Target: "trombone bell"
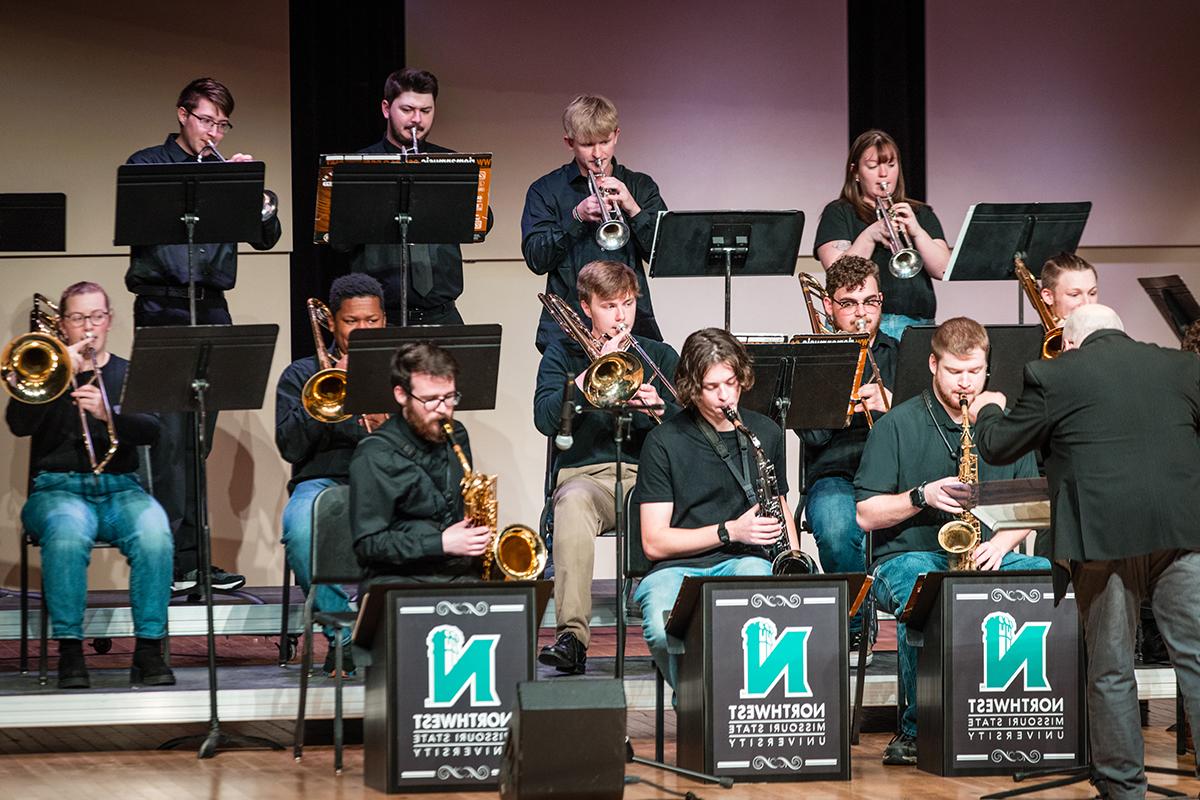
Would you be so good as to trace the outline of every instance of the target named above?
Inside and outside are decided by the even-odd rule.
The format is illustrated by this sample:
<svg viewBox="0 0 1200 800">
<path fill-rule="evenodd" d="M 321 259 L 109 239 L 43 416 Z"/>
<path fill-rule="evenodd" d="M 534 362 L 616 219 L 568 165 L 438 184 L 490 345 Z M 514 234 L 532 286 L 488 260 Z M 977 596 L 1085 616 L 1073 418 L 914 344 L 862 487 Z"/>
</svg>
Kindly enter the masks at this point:
<svg viewBox="0 0 1200 800">
<path fill-rule="evenodd" d="M 644 370 L 642 363 L 635 355 L 622 351 L 614 351 L 593 361 L 584 376 L 584 395 L 592 405 L 598 408 L 609 408 L 625 404 L 635 395 L 643 382 Z"/>
<path fill-rule="evenodd" d="M 348 419 L 352 416 L 344 411 L 346 394 L 347 376 L 345 369 L 327 368 L 319 371 L 309 378 L 302 389 L 301 402 L 306 413 L 316 421 L 324 423 L 338 423 Z"/>
<path fill-rule="evenodd" d="M 0 377 L 7 392 L 18 401 L 33 404 L 48 403 L 58 398 L 70 387 L 73 371 L 72 360 L 65 344 L 54 336 L 39 332 L 31 332 L 17 337 L 7 344 L 0 356 Z"/>
</svg>

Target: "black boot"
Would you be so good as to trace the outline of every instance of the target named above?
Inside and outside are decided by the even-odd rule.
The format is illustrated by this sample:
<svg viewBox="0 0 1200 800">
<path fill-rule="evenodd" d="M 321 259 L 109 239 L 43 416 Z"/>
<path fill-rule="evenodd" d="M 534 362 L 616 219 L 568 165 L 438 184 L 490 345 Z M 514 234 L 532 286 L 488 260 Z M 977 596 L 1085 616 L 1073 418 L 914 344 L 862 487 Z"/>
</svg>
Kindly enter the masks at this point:
<svg viewBox="0 0 1200 800">
<path fill-rule="evenodd" d="M 149 686 L 166 686 L 175 685 L 176 681 L 174 674 L 162 658 L 162 640 L 137 638 L 130 675 L 130 683 L 134 685 L 139 684 Z"/>
<path fill-rule="evenodd" d="M 58 688 L 63 689 L 71 689 L 90 688 L 90 680 L 82 650 L 82 641 L 74 639 L 58 639 L 59 660 L 57 672 L 58 676 Z"/>
</svg>

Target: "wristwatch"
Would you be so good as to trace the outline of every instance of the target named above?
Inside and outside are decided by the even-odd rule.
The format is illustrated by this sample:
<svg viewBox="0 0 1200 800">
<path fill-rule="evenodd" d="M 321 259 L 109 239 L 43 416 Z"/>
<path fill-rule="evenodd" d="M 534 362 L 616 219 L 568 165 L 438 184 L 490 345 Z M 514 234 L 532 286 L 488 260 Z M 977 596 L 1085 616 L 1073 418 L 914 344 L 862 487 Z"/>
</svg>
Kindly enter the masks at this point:
<svg viewBox="0 0 1200 800">
<path fill-rule="evenodd" d="M 923 482 L 918 486 L 913 488 L 909 494 L 910 503 L 915 507 L 919 509 L 925 509 L 928 505 L 925 497 L 924 490 L 927 482 Z"/>
<path fill-rule="evenodd" d="M 728 530 L 724 521 L 718 523 L 717 532 L 718 537 L 722 545 L 728 545 L 730 542 L 730 538 Z"/>
</svg>

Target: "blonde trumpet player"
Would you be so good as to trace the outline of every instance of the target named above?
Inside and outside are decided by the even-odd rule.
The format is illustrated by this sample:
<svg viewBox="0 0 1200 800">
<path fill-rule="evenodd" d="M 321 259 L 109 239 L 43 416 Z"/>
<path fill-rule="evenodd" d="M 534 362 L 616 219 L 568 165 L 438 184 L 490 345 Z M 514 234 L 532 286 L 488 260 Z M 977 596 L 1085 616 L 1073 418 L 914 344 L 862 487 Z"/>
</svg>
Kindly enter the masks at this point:
<svg viewBox="0 0 1200 800">
<path fill-rule="evenodd" d="M 975 321 L 960 316 L 940 324 L 932 339 L 929 365 L 932 378 L 930 389 L 894 407 L 877 421 L 868 438 L 854 479 L 858 527 L 874 535 L 874 595 L 883 610 L 897 615 L 905 607 L 919 573 L 948 570 L 949 553 L 939 548 L 938 532 L 943 524 L 964 510 L 949 492 L 959 484 L 964 397 L 968 403 L 982 391 L 986 382 L 989 343 L 986 330 Z M 901 727 L 885 751 L 882 762 L 891 765 L 916 764 L 917 709 L 916 704 L 916 649 L 906 640 L 906 626 L 898 623 L 897 634 L 901 681 L 908 704 L 902 711 Z M 971 552 L 979 569 L 1049 569 L 1047 560 L 1011 552 L 1031 531 L 1007 531 L 994 535 L 984 526 L 981 543 Z M 1037 477 L 1036 462 L 1030 453 L 1009 465 L 997 466 L 978 459 L 977 472 L 979 481 Z"/>
<path fill-rule="evenodd" d="M 881 327 L 884 333 L 899 339 L 907 326 L 915 324 L 932 324 L 936 313 L 936 302 L 931 279 L 940 279 L 951 256 L 940 222 L 930 207 L 907 196 L 898 147 L 891 135 L 879 130 L 869 130 L 858 136 L 852 144 L 844 171 L 844 183 L 839 198 L 829 203 L 822 212 L 814 242 L 814 254 L 826 269 L 840 256 L 849 253 L 873 260 L 880 268 L 880 287 L 885 297 Z M 909 244 L 920 264 L 920 270 L 910 277 L 899 277 L 904 266 L 895 262 L 896 248 L 906 248 Z M 895 231 L 897 241 L 890 240 L 889 226 Z"/>
<path fill-rule="evenodd" d="M 343 416 L 331 397 L 315 405 L 306 389 L 313 385 L 313 376 L 328 368 L 345 370 L 349 334 L 359 328 L 379 328 L 386 325 L 382 289 L 374 277 L 353 273 L 336 278 L 331 287 L 328 306 L 332 331 L 332 345 L 326 349 L 320 324 L 314 319 L 316 355 L 293 361 L 279 377 L 276 394 L 276 444 L 282 458 L 292 465 L 292 476 L 288 486 L 290 495 L 282 516 L 282 538 L 286 560 L 304 594 L 310 592 L 312 509 L 318 493 L 329 486 L 348 483 L 350 458 L 369 428 L 378 428 L 388 417 L 383 414 L 354 417 Z M 333 613 L 350 610 L 349 599 L 342 587 L 324 583 L 315 589 L 314 606 L 319 611 Z M 349 674 L 355 669 L 350 650 L 345 650 L 343 668 Z M 334 647 L 329 647 L 325 664 L 326 674 L 334 670 Z M 325 630 L 327 638 L 333 636 L 333 628 Z M 344 398 L 344 371 L 341 378 Z"/>
<path fill-rule="evenodd" d="M 58 684 L 60 688 L 87 688 L 91 683 L 81 649 L 90 552 L 97 540 L 115 545 L 131 564 L 130 597 L 136 641 L 130 676 L 132 684 L 171 685 L 176 679 L 161 657 L 161 641 L 166 634 L 167 607 L 170 593 L 173 545 L 167 518 L 161 506 L 139 483 L 136 446 L 153 444 L 159 433 L 159 419 L 153 414 L 121 414 L 119 407 L 106 403 L 98 384 L 102 380 L 108 397 L 119 399 L 129 362 L 107 351 L 107 336 L 113 318 L 107 294 L 97 283 L 79 282 L 63 291 L 56 325 L 72 364 L 75 386 L 49 402 L 29 403 L 15 396 L 6 409 L 7 423 L 16 436 L 31 436 L 30 468 L 32 490 L 21 512 L 22 525 L 41 549 L 44 596 L 53 636 L 58 642 Z M 107 449 L 111 432 L 120 439 L 116 452 L 99 473 L 93 469 Z M 89 454 L 80 424 L 86 425 L 93 451 Z"/>
<path fill-rule="evenodd" d="M 576 291 L 577 275 L 588 262 L 605 259 L 630 265 L 638 279 L 637 320 L 632 332 L 642 337 L 663 340 L 655 320 L 643 263 L 648 261 L 659 212 L 667 209 L 654 180 L 646 174 L 633 171 L 616 161 L 615 154 L 621 132 L 616 107 L 603 96 L 581 95 L 569 102 L 563 113 L 564 140 L 573 160 L 532 183 L 527 192 L 522 219 L 522 250 L 527 266 L 534 274 L 547 276 L 546 291 L 564 299 L 577 315 L 582 313 Z M 550 342 L 565 336 L 550 315 L 542 313 L 535 344 L 542 353 Z"/>
<path fill-rule="evenodd" d="M 584 314 L 570 337 L 551 341 L 540 364 L 534 398 L 534 423 L 540 433 L 555 438 L 560 450 L 554 459 L 553 548 L 557 641 L 543 648 L 538 660 L 564 673 L 579 674 L 586 670 L 586 652 L 589 644 L 595 536 L 613 528 L 616 467 L 615 417 L 604 413 L 584 413 L 569 421 L 567 431 L 561 430 L 564 403 L 589 407 L 596 393 L 588 386 L 589 367 L 596 359 L 628 348 L 628 331 L 636 325 L 638 282 L 633 269 L 615 261 L 595 261 L 585 266 L 579 273 L 578 292 Z M 622 445 L 622 478 L 625 489 L 633 489 L 643 440 L 659 420 L 678 409 L 671 388 L 643 362 L 640 375 L 624 388 L 630 408 L 647 407 L 635 415 Z M 664 375 L 673 375 L 679 358 L 670 345 L 636 336 L 639 345 Z"/>
</svg>

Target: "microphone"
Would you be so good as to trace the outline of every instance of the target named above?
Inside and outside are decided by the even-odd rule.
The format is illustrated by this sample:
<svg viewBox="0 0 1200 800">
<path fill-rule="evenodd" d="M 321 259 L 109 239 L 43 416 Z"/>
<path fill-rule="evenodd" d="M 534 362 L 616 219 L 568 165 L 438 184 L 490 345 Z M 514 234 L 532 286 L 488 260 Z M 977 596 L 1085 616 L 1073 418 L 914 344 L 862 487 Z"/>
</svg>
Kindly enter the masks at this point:
<svg viewBox="0 0 1200 800">
<path fill-rule="evenodd" d="M 577 412 L 577 408 L 573 398 L 574 380 L 569 375 L 565 385 L 563 402 L 561 408 L 559 429 L 554 441 L 556 447 L 561 451 L 569 450 L 573 445 L 573 436 L 572 432 L 573 420 Z"/>
</svg>

